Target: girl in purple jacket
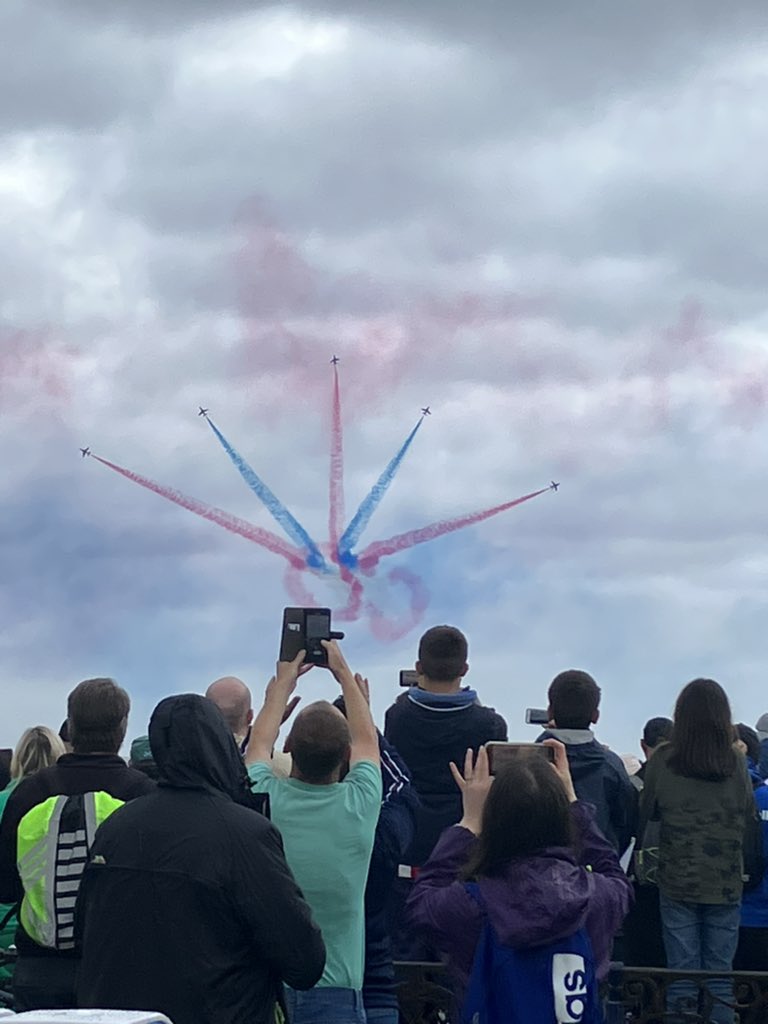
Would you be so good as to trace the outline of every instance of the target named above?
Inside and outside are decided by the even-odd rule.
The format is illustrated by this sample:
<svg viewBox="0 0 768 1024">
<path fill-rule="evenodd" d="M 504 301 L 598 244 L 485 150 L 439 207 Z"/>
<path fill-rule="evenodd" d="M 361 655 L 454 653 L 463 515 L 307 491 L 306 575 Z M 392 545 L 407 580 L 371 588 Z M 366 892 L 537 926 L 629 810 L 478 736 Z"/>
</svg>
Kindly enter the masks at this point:
<svg viewBox="0 0 768 1024">
<path fill-rule="evenodd" d="M 630 904 L 633 891 L 614 850 L 595 825 L 593 806 L 576 800 L 564 746 L 554 739 L 546 741 L 555 751 L 554 765 L 537 754 L 521 757 L 501 769 L 495 777 L 490 775 L 486 749 L 481 747 L 473 767 L 473 751 L 467 750 L 463 777 L 454 763 L 450 767 L 463 797 L 463 816 L 459 824 L 445 830 L 416 882 L 408 906 L 413 925 L 427 930 L 436 946 L 447 954 L 461 989 L 465 988 L 484 923 L 483 911 L 464 886 L 465 880 L 476 880 L 498 942 L 517 950 L 546 945 L 585 929 L 590 941 L 599 978 L 606 973 L 612 944 Z"/>
</svg>

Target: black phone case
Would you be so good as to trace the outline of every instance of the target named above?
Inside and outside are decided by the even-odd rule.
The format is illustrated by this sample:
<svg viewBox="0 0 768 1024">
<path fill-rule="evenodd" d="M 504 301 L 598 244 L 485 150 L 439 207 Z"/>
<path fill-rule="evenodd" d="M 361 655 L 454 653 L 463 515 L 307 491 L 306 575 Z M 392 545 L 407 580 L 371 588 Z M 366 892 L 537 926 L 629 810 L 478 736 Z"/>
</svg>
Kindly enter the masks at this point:
<svg viewBox="0 0 768 1024">
<path fill-rule="evenodd" d="M 292 661 L 304 647 L 305 640 L 304 635 L 304 609 L 300 608 L 284 608 L 281 643 L 279 657 L 279 661 Z"/>
</svg>

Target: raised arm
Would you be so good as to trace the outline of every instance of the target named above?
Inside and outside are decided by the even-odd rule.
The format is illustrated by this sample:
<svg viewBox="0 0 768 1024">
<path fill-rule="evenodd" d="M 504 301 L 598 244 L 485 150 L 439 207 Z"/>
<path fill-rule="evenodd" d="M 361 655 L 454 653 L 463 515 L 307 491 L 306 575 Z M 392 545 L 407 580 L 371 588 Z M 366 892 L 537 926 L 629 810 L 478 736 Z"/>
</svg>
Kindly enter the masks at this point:
<svg viewBox="0 0 768 1024">
<path fill-rule="evenodd" d="M 341 686 L 351 738 L 351 749 L 350 764 L 359 761 L 369 761 L 379 766 L 380 760 L 378 734 L 369 706 L 367 681 L 360 676 L 352 673 L 336 641 L 321 641 L 328 652 L 328 667 Z"/>
<path fill-rule="evenodd" d="M 245 765 L 270 761 L 280 728 L 285 719 L 290 697 L 294 690 L 299 676 L 313 666 L 302 666 L 306 651 L 301 651 L 292 662 L 278 662 L 275 674 L 267 685 L 263 705 L 252 725 L 251 732 L 245 755 Z"/>
</svg>

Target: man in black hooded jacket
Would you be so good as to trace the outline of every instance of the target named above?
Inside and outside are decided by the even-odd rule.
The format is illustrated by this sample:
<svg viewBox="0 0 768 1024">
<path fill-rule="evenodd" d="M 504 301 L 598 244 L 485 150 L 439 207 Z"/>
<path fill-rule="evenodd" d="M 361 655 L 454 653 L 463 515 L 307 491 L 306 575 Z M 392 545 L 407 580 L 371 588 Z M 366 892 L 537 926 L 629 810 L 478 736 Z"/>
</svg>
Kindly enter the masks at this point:
<svg viewBox="0 0 768 1024">
<path fill-rule="evenodd" d="M 83 948 L 77 996 L 80 1007 L 160 1010 L 176 1024 L 271 1024 L 284 982 L 296 989 L 309 989 L 320 979 L 326 958 L 322 936 L 285 861 L 279 832 L 252 806 L 242 758 L 219 710 L 207 699 L 193 694 L 165 698 L 154 711 L 149 728 L 150 745 L 159 773 L 159 788 L 151 795 L 117 810 L 97 833 L 78 902 L 78 930 Z"/>
</svg>

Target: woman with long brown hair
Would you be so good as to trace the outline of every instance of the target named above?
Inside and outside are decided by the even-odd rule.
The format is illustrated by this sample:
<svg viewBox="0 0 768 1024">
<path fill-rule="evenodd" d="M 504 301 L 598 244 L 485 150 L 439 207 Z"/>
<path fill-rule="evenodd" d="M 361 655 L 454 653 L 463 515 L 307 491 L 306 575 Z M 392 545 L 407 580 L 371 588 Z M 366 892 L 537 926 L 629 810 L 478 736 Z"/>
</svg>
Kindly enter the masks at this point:
<svg viewBox="0 0 768 1024">
<path fill-rule="evenodd" d="M 490 1013 L 479 1012 L 479 1021 L 496 1019 L 490 1007 L 505 1007 L 501 1020 L 545 1023 L 566 1019 L 551 1006 L 553 1000 L 572 998 L 556 989 L 556 965 L 564 950 L 576 952 L 578 947 L 593 976 L 601 977 L 607 969 L 612 943 L 632 899 L 631 886 L 620 866 L 616 852 L 596 827 L 594 807 L 576 799 L 564 745 L 552 739 L 541 745 L 544 749 L 521 756 L 490 777 L 485 747 L 480 748 L 475 764 L 468 750 L 463 776 L 455 765 L 450 766 L 462 794 L 464 814 L 460 823 L 445 830 L 415 883 L 408 905 L 412 925 L 427 932 L 432 943 L 448 955 L 456 990 L 463 1004 L 462 1019 L 475 1017 L 473 997 L 478 993 Z M 499 975 L 489 960 L 496 957 L 506 960 L 505 979 L 513 974 L 520 982 L 500 991 Z M 547 746 L 554 749 L 554 765 L 545 758 Z M 572 1019 L 601 1019 L 587 1014 Z M 532 1009 L 533 997 L 543 1000 Z"/>
<path fill-rule="evenodd" d="M 648 766 L 641 801 L 640 837 L 648 820 L 659 820 L 658 884 L 667 966 L 675 970 L 730 971 L 737 946 L 743 881 L 743 843 L 747 819 L 755 814 L 753 796 L 744 758 L 734 745 L 735 736 L 728 696 L 715 680 L 699 678 L 683 687 L 676 704 L 671 741 L 657 749 Z M 716 1002 L 710 1019 L 717 1024 L 733 1024 L 732 993 L 729 981 L 717 979 L 708 984 Z M 696 1010 L 697 993 L 692 983 L 681 982 L 669 987 L 670 1010 Z"/>
</svg>

